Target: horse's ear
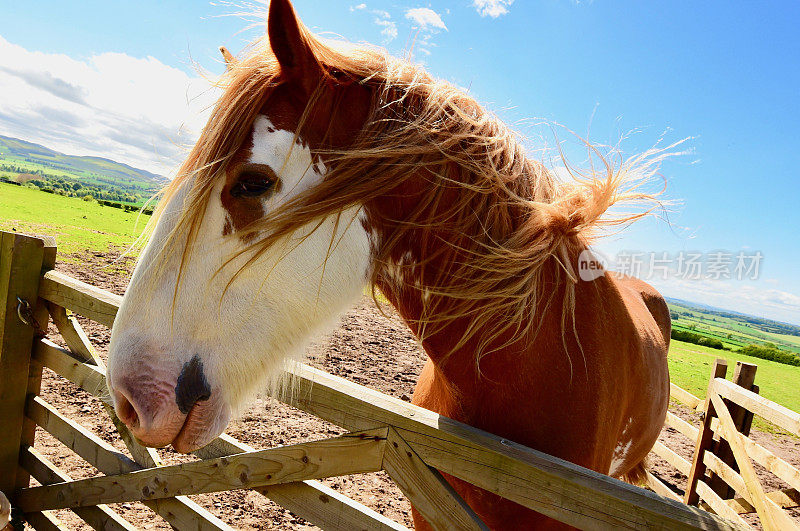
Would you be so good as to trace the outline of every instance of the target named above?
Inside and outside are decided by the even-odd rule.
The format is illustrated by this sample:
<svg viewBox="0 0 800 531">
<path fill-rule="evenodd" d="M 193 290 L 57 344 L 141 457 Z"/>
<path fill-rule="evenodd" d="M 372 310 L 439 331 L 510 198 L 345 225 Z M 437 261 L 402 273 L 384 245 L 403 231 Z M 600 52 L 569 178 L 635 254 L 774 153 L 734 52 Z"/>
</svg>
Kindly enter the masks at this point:
<svg viewBox="0 0 800 531">
<path fill-rule="evenodd" d="M 230 70 L 237 62 L 235 58 L 228 49 L 224 46 L 219 46 L 219 50 L 223 57 L 224 61 L 226 65 L 226 70 Z"/>
<path fill-rule="evenodd" d="M 287 78 L 300 83 L 308 89 L 313 90 L 317 83 L 320 72 L 320 67 L 309 44 L 308 32 L 302 23 L 297 17 L 289 0 L 271 0 L 269 8 L 268 21 L 268 35 L 270 46 L 280 65 L 282 72 Z"/>
</svg>

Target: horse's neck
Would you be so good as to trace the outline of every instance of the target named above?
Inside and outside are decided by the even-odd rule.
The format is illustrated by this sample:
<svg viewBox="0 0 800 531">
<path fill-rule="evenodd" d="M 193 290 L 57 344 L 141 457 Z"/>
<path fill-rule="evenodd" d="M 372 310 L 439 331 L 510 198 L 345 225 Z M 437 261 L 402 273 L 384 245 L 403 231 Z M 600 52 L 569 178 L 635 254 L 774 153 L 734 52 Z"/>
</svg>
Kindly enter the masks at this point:
<svg viewBox="0 0 800 531">
<path fill-rule="evenodd" d="M 530 318 L 538 320 L 534 336 L 514 337 L 515 327 L 497 339 L 493 345 L 485 345 L 483 350 L 492 352 L 478 364 L 481 333 L 474 335 L 472 340 L 456 349 L 471 324 L 469 317 L 437 322 L 438 315 L 425 315 L 426 308 L 452 308 L 452 303 L 433 286 L 427 284 L 430 279 L 440 279 L 446 264 L 475 258 L 468 254 L 460 255 L 454 250 L 443 252 L 443 240 L 448 240 L 456 250 L 469 236 L 458 233 L 448 233 L 446 228 L 425 226 L 410 229 L 401 225 L 407 214 L 416 204 L 424 202 L 427 182 L 423 179 L 411 179 L 396 193 L 387 197 L 380 197 L 365 205 L 366 228 L 372 233 L 376 256 L 381 256 L 381 244 L 401 233 L 399 244 L 393 246 L 392 254 L 376 265 L 378 269 L 377 286 L 398 311 L 422 342 L 428 356 L 441 370 L 463 379 L 471 385 L 499 380 L 508 373 L 508 364 L 520 359 L 531 360 L 531 352 L 558 351 L 556 363 L 563 361 L 565 339 L 568 348 L 577 348 L 570 318 L 564 331 L 563 315 L 566 275 L 557 273 L 558 261 L 552 260 L 543 266 L 542 286 L 546 301 L 538 301 L 539 307 L 530 309 Z M 595 307 L 601 285 L 605 282 L 602 278 L 592 282 L 578 282 L 575 295 L 584 303 L 576 306 Z M 496 323 L 507 317 L 498 315 L 492 319 L 493 309 L 488 308 L 480 314 Z M 577 251 L 572 250 L 570 260 L 577 262 Z M 581 316 L 588 324 L 594 320 L 594 316 Z"/>
<path fill-rule="evenodd" d="M 577 303 L 575 317 L 580 340 L 579 346 L 569 318 L 564 328 L 562 321 L 563 291 L 557 290 L 549 306 L 539 316 L 532 312 L 531 318 L 541 320 L 537 333 L 532 337 L 501 337 L 498 343 L 508 341 L 500 350 L 489 353 L 478 361 L 477 351 L 481 331 L 464 345 L 453 350 L 470 324 L 466 318 L 450 322 L 422 339 L 422 345 L 433 366 L 428 368 L 428 373 L 419 398 L 424 406 L 450 417 L 498 433 L 505 433 L 517 423 L 519 415 L 529 415 L 529 405 L 520 409 L 519 397 L 524 396 L 529 400 L 544 393 L 559 397 L 564 388 L 583 392 L 596 387 L 599 371 L 598 362 L 602 357 L 598 350 L 598 335 L 609 332 L 603 320 L 603 295 L 614 289 L 609 280 L 602 277 L 592 282 L 579 282 L 576 295 Z M 379 282 L 379 287 L 418 337 L 425 333 L 419 321 L 423 314 L 424 286 L 407 285 L 399 286 L 390 282 Z M 507 435 L 516 435 L 512 429 Z"/>
<path fill-rule="evenodd" d="M 556 275 L 555 271 L 545 271 L 542 280 L 548 287 L 545 300 L 539 301 L 538 308 L 530 308 L 529 317 L 538 321 L 535 335 L 526 334 L 514 338 L 514 328 L 483 349 L 491 353 L 479 360 L 479 345 L 482 335 L 480 331 L 466 344 L 455 348 L 471 324 L 469 316 L 444 322 L 437 322 L 437 315 L 425 315 L 426 308 L 447 308 L 449 303 L 445 295 L 438 294 L 435 286 L 428 286 L 426 279 L 437 278 L 438 268 L 443 267 L 439 259 L 425 262 L 426 249 L 420 249 L 418 245 L 424 238 L 418 235 L 408 239 L 408 250 L 394 258 L 385 268 L 385 273 L 378 276 L 377 286 L 407 323 L 415 335 L 420 338 L 427 354 L 440 370 L 453 377 L 457 376 L 472 385 L 507 380 L 508 366 L 530 358 L 531 351 L 558 351 L 558 356 L 563 358 L 565 341 L 569 348 L 573 347 L 572 315 L 564 322 L 561 315 L 564 308 L 565 275 Z M 579 282 L 576 288 L 576 296 L 583 306 L 596 307 L 594 303 L 605 280 L 601 278 L 591 283 Z M 493 309 L 489 307 L 481 312 L 490 322 L 505 318 L 501 315 L 492 316 Z M 415 259 L 421 261 L 423 265 L 415 265 Z M 591 321 L 591 317 L 575 316 Z"/>
</svg>

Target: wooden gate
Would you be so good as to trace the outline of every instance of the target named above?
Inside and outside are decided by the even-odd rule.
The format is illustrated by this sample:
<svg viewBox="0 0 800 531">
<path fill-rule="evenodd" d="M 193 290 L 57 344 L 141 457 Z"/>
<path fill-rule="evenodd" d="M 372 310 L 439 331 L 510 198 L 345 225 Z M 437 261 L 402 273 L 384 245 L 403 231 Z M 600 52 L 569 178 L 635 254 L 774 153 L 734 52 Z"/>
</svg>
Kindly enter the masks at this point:
<svg viewBox="0 0 800 531">
<path fill-rule="evenodd" d="M 314 442 L 256 450 L 224 434 L 197 453 L 198 461 L 163 467 L 154 451 L 139 445 L 116 417 L 105 393 L 105 367 L 70 311 L 111 328 L 122 298 L 53 270 L 57 253 L 52 241 L 4 232 L 0 241 L 0 321 L 3 345 L 0 354 L 0 417 L 4 429 L 0 442 L 0 488 L 23 513 L 23 518 L 36 529 L 58 529 L 61 525 L 51 510 L 69 508 L 95 529 L 132 529 L 131 525 L 105 504 L 140 500 L 178 529 L 226 529 L 230 527 L 189 499 L 189 495 L 238 489 L 255 490 L 324 529 L 399 529 L 403 527 L 318 482 L 321 478 L 384 470 L 435 529 L 485 529 L 484 525 L 442 477 L 439 470 L 566 523 L 588 529 L 739 529 L 741 524 L 630 485 L 482 431 L 302 364 L 290 372 L 297 385 L 290 397 L 277 398 L 351 431 L 347 434 Z M 131 455 L 122 453 L 39 397 L 43 367 L 47 367 L 101 400 Z M 34 448 L 34 429 L 37 424 L 97 469 L 103 476 L 74 481 Z M 43 336 L 50 318 L 69 348 L 61 348 Z M 728 399 L 740 397 L 722 384 L 713 383 L 713 391 Z M 42 485 L 30 487 L 31 475 Z"/>
<path fill-rule="evenodd" d="M 787 514 L 786 509 L 800 507 L 800 470 L 750 438 L 748 434 L 753 415 L 760 417 L 794 436 L 800 436 L 800 414 L 758 395 L 758 386 L 753 384 L 756 366 L 738 362 L 733 382 L 726 380 L 727 362 L 719 358 L 713 365 L 707 392 L 707 399 L 703 400 L 676 386 L 672 386 L 672 398 L 703 415 L 698 427 L 671 412 L 667 414 L 666 424 L 695 443 L 691 460 L 682 457 L 674 450 L 658 441 L 652 451 L 686 477 L 686 489 L 682 492 L 671 488 L 652 474 L 648 473 L 648 483 L 653 490 L 667 497 L 710 510 L 742 526 L 751 527 L 740 515 L 757 514 L 756 522 L 765 530 L 787 530 L 800 528 Z M 753 465 L 754 461 L 763 469 L 762 476 L 773 475 L 789 487 L 768 492 Z"/>
</svg>

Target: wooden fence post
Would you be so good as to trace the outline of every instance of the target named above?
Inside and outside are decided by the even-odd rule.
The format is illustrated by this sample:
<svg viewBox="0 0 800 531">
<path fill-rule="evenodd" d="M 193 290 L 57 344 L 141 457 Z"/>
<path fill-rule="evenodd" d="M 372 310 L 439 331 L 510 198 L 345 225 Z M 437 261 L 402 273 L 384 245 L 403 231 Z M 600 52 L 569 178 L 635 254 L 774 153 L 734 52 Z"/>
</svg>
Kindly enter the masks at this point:
<svg viewBox="0 0 800 531">
<path fill-rule="evenodd" d="M 744 419 L 742 423 L 741 433 L 745 435 L 749 435 L 752 424 L 754 417 L 754 412 L 745 409 L 745 414 Z M 753 393 L 758 394 L 760 393 L 760 388 L 758 384 L 753 384 L 750 389 Z"/>
<path fill-rule="evenodd" d="M 746 436 L 749 432 L 752 421 L 753 414 L 746 409 L 728 400 L 724 400 L 738 431 Z M 732 382 L 748 390 L 752 390 L 758 365 L 737 361 Z M 728 441 L 721 437 L 711 451 L 725 463 L 738 472 L 739 468 Z M 736 492 L 721 478 L 711 472 L 708 485 L 723 499 L 733 498 Z"/>
<path fill-rule="evenodd" d="M 705 473 L 706 467 L 703 461 L 704 452 L 713 446 L 713 432 L 711 428 L 712 419 L 715 417 L 715 411 L 711 399 L 711 395 L 713 391 L 713 383 L 715 378 L 724 378 L 727 372 L 727 361 L 723 359 L 716 359 L 712 368 L 711 375 L 705 401 L 705 414 L 702 425 L 699 431 L 696 443 L 690 471 L 687 481 L 687 485 L 684 498 L 684 502 L 688 505 L 696 505 L 699 501 L 699 496 L 696 489 L 698 480 L 702 479 Z"/>
<path fill-rule="evenodd" d="M 43 241 L 43 257 L 41 273 L 53 269 L 55 265 L 57 254 L 55 239 L 50 236 L 36 236 Z M 41 389 L 42 364 L 31 361 L 29 368 L 27 394 L 33 394 L 38 395 Z M 46 301 L 37 298 L 33 312 L 34 321 L 41 326 L 41 333 L 46 333 L 50 317 Z M 36 424 L 28 418 L 23 418 L 23 427 L 20 442 L 21 447 L 28 446 L 33 448 Z M 15 490 L 21 489 L 29 486 L 30 474 L 21 467 L 17 470 Z M 31 301 L 32 307 L 35 302 Z"/>
<path fill-rule="evenodd" d="M 0 490 L 11 496 L 15 487 L 20 446 L 22 440 L 24 412 L 27 391 L 32 345 L 34 337 L 34 328 L 19 319 L 18 310 L 25 316 L 25 302 L 33 310 L 36 304 L 41 270 L 44 258 L 44 243 L 41 239 L 10 232 L 0 232 L 0 418 L 3 422 L 0 440 Z"/>
</svg>

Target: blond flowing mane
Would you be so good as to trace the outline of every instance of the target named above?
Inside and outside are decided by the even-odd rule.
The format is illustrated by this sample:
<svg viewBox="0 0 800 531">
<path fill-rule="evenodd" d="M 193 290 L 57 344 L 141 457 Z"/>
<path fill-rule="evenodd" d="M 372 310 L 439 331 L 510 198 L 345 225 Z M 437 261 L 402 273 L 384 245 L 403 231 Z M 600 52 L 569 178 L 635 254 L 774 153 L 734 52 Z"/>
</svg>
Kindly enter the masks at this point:
<svg viewBox="0 0 800 531">
<path fill-rule="evenodd" d="M 323 67 L 336 69 L 373 87 L 374 98 L 366 125 L 347 150 L 318 149 L 315 155 L 324 157 L 328 171 L 323 182 L 291 200 L 244 230 L 255 237 L 241 253 L 250 253 L 246 267 L 276 242 L 293 234 L 301 227 L 318 224 L 325 218 L 387 194 L 409 179 L 423 179 L 429 190 L 404 220 L 391 220 L 398 227 L 380 244 L 372 276 L 373 286 L 411 233 L 439 243 L 436 252 L 402 267 L 413 267 L 421 275 L 427 263 L 444 264 L 420 280 L 430 295 L 418 327 L 425 336 L 461 318 L 469 323 L 454 350 L 477 338 L 478 358 L 525 334 L 535 333 L 539 321 L 534 314 L 548 300 L 543 288 L 543 274 L 565 286 L 562 324 L 574 313 L 576 274 L 574 255 L 596 236 L 600 227 L 626 224 L 649 214 L 656 197 L 644 191 L 641 185 L 655 175 L 669 148 L 655 149 L 626 160 L 603 160 L 600 170 L 573 173 L 569 182 L 561 182 L 539 162 L 529 159 L 515 134 L 462 90 L 431 77 L 420 67 L 368 47 L 323 42 L 306 33 L 307 42 Z M 257 114 L 279 79 L 279 67 L 264 38 L 229 69 L 220 82 L 226 88 L 202 134 L 175 179 L 165 190 L 153 222 L 186 179 L 194 179 L 172 237 L 177 245 L 163 246 L 182 249 L 184 261 L 188 256 L 205 211 L 211 189 L 234 154 L 245 141 Z M 608 215 L 609 208 L 622 202 L 647 203 L 632 213 Z M 316 97 L 312 97 L 305 116 L 312 110 Z M 296 134 L 302 137 L 305 115 Z M 354 219 L 340 219 L 340 223 L 354 223 Z"/>
</svg>

